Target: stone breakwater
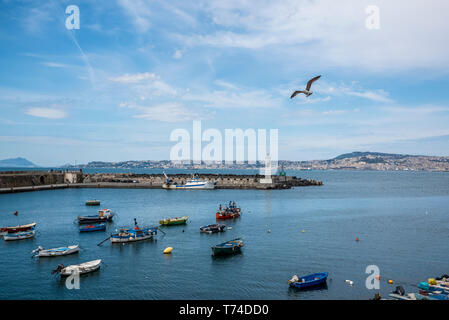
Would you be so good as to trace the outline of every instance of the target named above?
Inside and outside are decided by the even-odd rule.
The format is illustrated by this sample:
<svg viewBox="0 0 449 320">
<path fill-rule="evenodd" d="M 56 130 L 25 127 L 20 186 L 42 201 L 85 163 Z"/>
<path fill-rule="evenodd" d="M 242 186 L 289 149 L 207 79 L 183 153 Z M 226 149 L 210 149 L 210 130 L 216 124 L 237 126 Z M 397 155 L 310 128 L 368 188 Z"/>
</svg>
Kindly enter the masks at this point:
<svg viewBox="0 0 449 320">
<path fill-rule="evenodd" d="M 163 174 L 144 174 L 122 173 L 107 173 L 85 174 L 81 172 L 55 171 L 24 171 L 22 172 L 0 172 L 0 193 L 5 193 L 71 188 L 161 188 L 165 182 L 165 178 Z M 293 187 L 308 186 L 322 186 L 322 181 L 301 179 L 294 176 L 272 176 L 272 183 L 261 183 L 261 179 L 266 178 L 261 175 L 206 174 L 197 174 L 196 177 L 215 182 L 217 189 L 289 189 Z M 175 174 L 168 177 L 175 183 L 182 184 L 192 177 L 187 174 Z"/>
<path fill-rule="evenodd" d="M 259 182 L 266 177 L 259 175 L 244 175 L 222 174 L 198 174 L 194 177 L 216 182 L 216 189 L 287 189 L 299 186 L 322 186 L 322 181 L 301 179 L 294 176 L 272 176 L 272 183 L 268 184 Z M 165 178 L 163 174 L 134 174 L 130 173 L 116 174 L 106 174 L 98 173 L 85 175 L 84 179 L 84 183 L 115 183 L 140 184 L 153 186 L 160 189 L 165 182 Z M 192 175 L 184 174 L 169 175 L 170 180 L 175 183 L 182 184 L 191 178 Z"/>
</svg>

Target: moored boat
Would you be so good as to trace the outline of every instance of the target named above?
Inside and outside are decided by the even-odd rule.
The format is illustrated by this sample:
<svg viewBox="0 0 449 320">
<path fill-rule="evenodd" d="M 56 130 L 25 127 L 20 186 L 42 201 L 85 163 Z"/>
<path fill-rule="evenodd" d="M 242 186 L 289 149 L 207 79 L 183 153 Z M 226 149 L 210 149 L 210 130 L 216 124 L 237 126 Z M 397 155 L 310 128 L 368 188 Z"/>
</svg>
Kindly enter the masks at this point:
<svg viewBox="0 0 449 320">
<path fill-rule="evenodd" d="M 162 220 L 161 221 L 160 219 L 159 224 L 166 226 L 171 225 L 177 225 L 186 224 L 187 220 L 188 220 L 189 216 L 184 216 L 182 217 L 169 218 Z"/>
<path fill-rule="evenodd" d="M 241 216 L 241 208 L 237 207 L 235 202 L 230 201 L 228 206 L 227 207 L 223 209 L 220 203 L 219 209 L 216 213 L 216 219 L 221 220 L 235 219 Z"/>
<path fill-rule="evenodd" d="M 301 289 L 319 286 L 325 284 L 328 276 L 328 275 L 327 271 L 323 273 L 316 273 L 301 277 L 298 278 L 295 274 L 292 279 L 288 281 L 290 287 Z"/>
<path fill-rule="evenodd" d="M 67 267 L 62 264 L 58 265 L 56 269 L 52 271 L 52 274 L 57 273 L 58 273 L 62 276 L 69 276 L 75 273 L 81 274 L 85 274 L 93 272 L 99 269 L 102 259 L 97 259 L 99 260 L 95 260 L 76 265 L 71 265 L 67 266 Z"/>
<path fill-rule="evenodd" d="M 87 200 L 85 203 L 86 206 L 99 206 L 100 204 L 100 200 Z"/>
<path fill-rule="evenodd" d="M 212 254 L 213 256 L 224 255 L 228 255 L 238 253 L 241 251 L 241 247 L 245 246 L 244 245 L 243 240 L 240 238 L 235 238 L 237 239 L 230 240 L 212 247 Z"/>
<path fill-rule="evenodd" d="M 103 210 L 99 210 L 97 215 L 79 216 L 78 217 L 78 222 L 81 224 L 86 224 L 100 222 L 110 222 L 114 216 L 116 212 L 113 212 L 109 209 L 101 209 Z"/>
<path fill-rule="evenodd" d="M 29 231 L 35 228 L 36 224 L 36 222 L 35 222 L 28 224 L 24 225 L 20 225 L 12 227 L 6 227 L 0 228 L 0 235 L 2 235 L 2 236 L 8 233 L 14 233 L 26 231 Z"/>
<path fill-rule="evenodd" d="M 73 246 L 62 247 L 50 249 L 44 249 L 40 246 L 36 249 L 31 252 L 33 253 L 37 252 L 36 256 L 41 257 L 48 257 L 63 256 L 71 254 L 76 253 L 79 251 L 79 245 L 71 245 Z"/>
<path fill-rule="evenodd" d="M 193 190 L 207 190 L 214 189 L 215 187 L 215 182 L 207 181 L 209 180 L 204 180 L 197 178 L 192 175 L 192 178 L 186 181 L 186 183 L 181 184 L 173 183 L 164 172 L 163 174 L 165 175 L 166 179 L 166 183 L 163 184 L 161 188 L 168 189 Z"/>
<path fill-rule="evenodd" d="M 153 227 L 141 228 L 136 227 L 133 229 L 126 229 L 122 228 L 119 233 L 111 234 L 110 239 L 110 243 L 124 243 L 133 242 L 152 239 L 157 233 L 157 227 Z"/>
<path fill-rule="evenodd" d="M 29 231 L 26 231 L 14 233 L 8 233 L 5 235 L 4 236 L 4 240 L 6 241 L 10 241 L 21 240 L 26 239 L 33 238 L 35 234 L 35 231 L 33 230 Z"/>
<path fill-rule="evenodd" d="M 226 227 L 225 225 L 217 224 L 213 224 L 209 225 L 200 227 L 200 232 L 205 233 L 215 233 L 222 232 L 226 231 Z"/>
<path fill-rule="evenodd" d="M 102 231 L 106 230 L 106 224 L 104 223 L 99 223 L 101 224 L 96 224 L 83 226 L 79 228 L 79 231 L 82 232 L 87 232 Z"/>
</svg>

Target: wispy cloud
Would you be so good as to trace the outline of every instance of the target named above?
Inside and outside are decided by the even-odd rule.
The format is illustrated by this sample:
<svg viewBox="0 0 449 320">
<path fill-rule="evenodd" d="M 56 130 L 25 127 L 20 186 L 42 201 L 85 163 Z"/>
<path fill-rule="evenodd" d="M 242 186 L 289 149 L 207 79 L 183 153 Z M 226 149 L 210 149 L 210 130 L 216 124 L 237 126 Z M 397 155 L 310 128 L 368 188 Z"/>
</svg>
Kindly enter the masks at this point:
<svg viewBox="0 0 449 320">
<path fill-rule="evenodd" d="M 30 115 L 36 117 L 51 119 L 61 119 L 67 117 L 67 113 L 63 110 L 54 108 L 34 107 L 30 107 L 32 108 L 28 108 L 25 112 L 25 114 Z"/>
<path fill-rule="evenodd" d="M 294 59 L 307 59 L 310 64 L 368 69 L 372 71 L 399 70 L 410 68 L 430 67 L 449 70 L 449 58 L 445 53 L 445 31 L 449 26 L 449 22 L 443 13 L 449 11 L 449 3 L 436 0 L 417 0 L 412 3 L 405 0 L 400 0 L 380 3 L 381 25 L 379 30 L 368 30 L 365 25 L 366 16 L 365 7 L 373 3 L 367 0 L 356 1 L 352 0 L 344 0 L 340 1 L 328 0 L 311 1 L 307 0 L 253 1 L 237 1 L 205 0 L 198 6 L 216 27 L 213 33 L 179 34 L 178 38 L 190 46 L 205 46 L 225 48 L 241 48 L 251 50 L 267 50 L 267 47 L 274 48 L 284 59 L 290 56 Z"/>
<path fill-rule="evenodd" d="M 123 7 L 130 18 L 132 22 L 137 28 L 138 32 L 147 32 L 151 25 L 150 19 L 151 15 L 151 11 L 148 3 L 142 0 L 118 0 L 119 5 Z"/>
<path fill-rule="evenodd" d="M 190 109 L 184 105 L 180 103 L 176 102 L 170 102 L 155 105 L 145 106 L 134 104 L 121 104 L 121 107 L 126 107 L 138 111 L 133 117 L 138 119 L 142 119 L 153 120 L 163 122 L 183 122 L 195 120 L 204 120 L 209 119 L 213 117 L 213 113 L 206 114 Z"/>
<path fill-rule="evenodd" d="M 120 76 L 112 77 L 108 78 L 113 82 L 126 83 L 136 83 L 140 82 L 144 80 L 153 80 L 157 78 L 157 77 L 154 73 L 144 72 L 146 73 L 126 74 Z"/>
</svg>

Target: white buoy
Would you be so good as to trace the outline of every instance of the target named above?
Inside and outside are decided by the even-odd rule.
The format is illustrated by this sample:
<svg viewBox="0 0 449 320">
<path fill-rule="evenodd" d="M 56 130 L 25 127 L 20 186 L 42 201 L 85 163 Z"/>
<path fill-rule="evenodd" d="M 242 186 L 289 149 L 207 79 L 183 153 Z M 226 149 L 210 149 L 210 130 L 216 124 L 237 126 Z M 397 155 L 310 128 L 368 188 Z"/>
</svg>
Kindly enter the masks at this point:
<svg viewBox="0 0 449 320">
<path fill-rule="evenodd" d="M 226 229 L 231 230 L 232 230 L 232 227 L 229 227 Z"/>
</svg>

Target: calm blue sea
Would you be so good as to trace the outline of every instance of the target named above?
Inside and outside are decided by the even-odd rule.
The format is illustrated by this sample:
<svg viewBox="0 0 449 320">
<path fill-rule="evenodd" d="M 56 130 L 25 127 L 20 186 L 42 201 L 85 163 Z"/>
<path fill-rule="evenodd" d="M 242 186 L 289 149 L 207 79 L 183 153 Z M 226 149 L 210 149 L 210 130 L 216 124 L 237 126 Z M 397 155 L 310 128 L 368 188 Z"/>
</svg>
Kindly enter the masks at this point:
<svg viewBox="0 0 449 320">
<path fill-rule="evenodd" d="M 449 238 L 449 174 L 440 172 L 301 171 L 289 173 L 324 181 L 324 186 L 265 191 L 251 190 L 214 190 L 210 191 L 99 189 L 69 189 L 0 195 L 0 227 L 35 222 L 38 231 L 35 239 L 12 242 L 0 241 L 0 299 L 371 299 L 377 291 L 365 289 L 366 266 L 377 265 L 381 273 L 381 294 L 385 297 L 398 285 L 404 286 L 407 291 L 417 291 L 417 283 L 449 272 L 448 242 Z M 154 225 L 163 217 L 190 215 L 189 225 L 165 228 L 166 235 L 159 233 L 153 241 L 113 246 L 107 241 L 100 248 L 96 244 L 106 238 L 109 233 L 122 226 L 131 226 L 135 217 L 141 225 Z M 106 232 L 80 234 L 74 221 L 77 215 L 94 214 L 98 208 L 84 206 L 86 199 L 100 199 L 103 207 L 116 210 L 118 215 Z M 61 263 L 68 265 L 99 259 L 105 261 L 99 272 L 81 277 L 80 290 L 68 290 L 58 276 L 51 275 L 51 270 Z M 244 209 L 242 217 L 236 221 L 224 223 L 234 228 L 222 234 L 205 235 L 198 232 L 200 226 L 215 222 L 215 213 L 219 203 L 224 204 L 231 199 Z M 293 274 L 304 275 L 314 272 L 330 272 L 326 288 L 304 292 L 289 289 L 287 283 Z M 39 245 L 48 248 L 80 243 L 82 249 L 79 254 L 60 258 L 32 259 L 29 252 Z M 246 244 L 242 254 L 220 259 L 211 257 L 211 245 L 243 235 Z M 168 246 L 174 247 L 172 255 L 165 255 L 161 252 Z M 344 280 L 354 280 L 354 286 L 349 286 Z M 387 284 L 388 279 L 394 280 L 394 285 Z M 17 217 L 12 214 L 16 210 L 20 211 Z"/>
</svg>

